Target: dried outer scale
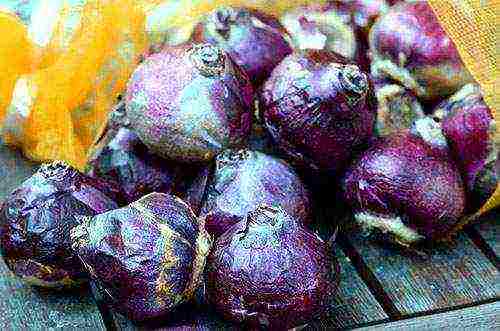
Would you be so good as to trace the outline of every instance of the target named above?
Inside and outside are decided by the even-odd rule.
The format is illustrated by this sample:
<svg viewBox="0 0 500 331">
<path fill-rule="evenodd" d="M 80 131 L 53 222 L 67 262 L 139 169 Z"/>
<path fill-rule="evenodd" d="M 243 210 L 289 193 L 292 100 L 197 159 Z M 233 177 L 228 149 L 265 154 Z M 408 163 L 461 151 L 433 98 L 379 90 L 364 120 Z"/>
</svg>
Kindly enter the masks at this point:
<svg viewBox="0 0 500 331">
<path fill-rule="evenodd" d="M 204 228 L 203 220 L 196 217 L 188 205 L 177 197 L 160 193 L 152 193 L 125 207 L 90 218 L 86 218 L 80 226 L 74 228 L 71 233 L 73 247 L 102 292 L 104 300 L 114 308 L 134 321 L 141 321 L 169 314 L 179 305 L 190 300 L 201 281 L 202 273 L 210 246 L 210 239 Z"/>
<path fill-rule="evenodd" d="M 109 186 L 105 183 L 82 174 L 64 162 L 57 161 L 41 166 L 38 171 L 24 182 L 7 197 L 1 206 L 0 213 L 0 247 L 3 258 L 10 270 L 29 284 L 43 287 L 66 288 L 79 286 L 87 279 L 87 275 L 78 259 L 73 253 L 70 246 L 69 233 L 71 228 L 79 223 L 79 215 L 93 215 L 117 208 L 117 204 L 110 198 L 114 191 L 108 190 L 106 195 L 104 190 Z"/>
</svg>

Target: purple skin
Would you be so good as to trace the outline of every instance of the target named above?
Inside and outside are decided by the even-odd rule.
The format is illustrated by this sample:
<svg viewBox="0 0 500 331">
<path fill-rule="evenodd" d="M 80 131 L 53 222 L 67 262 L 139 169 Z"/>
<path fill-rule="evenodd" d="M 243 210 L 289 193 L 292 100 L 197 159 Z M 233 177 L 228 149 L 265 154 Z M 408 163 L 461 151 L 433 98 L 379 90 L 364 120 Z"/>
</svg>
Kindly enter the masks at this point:
<svg viewBox="0 0 500 331">
<path fill-rule="evenodd" d="M 253 106 L 253 89 L 244 72 L 219 48 L 208 44 L 167 47 L 163 52 L 149 57 L 136 69 L 128 83 L 126 98 L 126 110 L 132 129 L 152 152 L 162 157 L 178 161 L 193 162 L 206 162 L 212 160 L 214 156 L 226 148 L 246 146 L 251 127 L 251 110 Z"/>
<path fill-rule="evenodd" d="M 479 86 L 472 84 L 468 84 L 447 100 L 441 103 L 434 111 L 433 116 L 441 121 L 443 133 L 447 140 L 452 154 L 461 169 L 468 193 L 468 197 L 472 208 L 477 208 L 484 204 L 493 193 L 497 187 L 499 172 L 496 166 L 498 158 L 498 148 L 495 144 L 496 123 L 489 108 L 485 103 Z"/>
<path fill-rule="evenodd" d="M 37 172 L 23 183 L 6 198 L 0 210 L 0 250 L 6 264 L 12 272 L 29 284 L 42 287 L 61 288 L 77 287 L 87 279 L 87 275 L 76 255 L 72 252 L 69 237 L 70 229 L 80 222 L 79 217 L 95 215 L 118 207 L 116 203 L 101 191 L 102 183 L 83 174 L 63 162 L 59 161 L 42 165 Z"/>
<path fill-rule="evenodd" d="M 197 25 L 193 34 L 193 41 L 198 42 L 206 42 L 218 46 L 228 53 L 233 60 L 247 73 L 255 88 L 260 86 L 264 80 L 268 78 L 274 67 L 286 56 L 292 52 L 286 31 L 275 18 L 255 10 L 243 8 L 222 7 L 217 9 L 207 16 L 204 21 Z"/>
<path fill-rule="evenodd" d="M 127 206 L 93 217 L 89 217 L 71 231 L 71 238 L 74 249 L 100 290 L 103 298 L 110 306 L 134 321 L 141 321 L 165 315 L 181 304 L 189 301 L 200 283 L 205 262 L 210 246 L 210 238 L 204 227 L 203 220 L 197 219 L 190 207 L 177 197 L 161 193 L 152 193 Z"/>
<path fill-rule="evenodd" d="M 213 179 L 208 188 L 200 216 L 205 218 L 206 230 L 215 237 L 220 236 L 232 226 L 244 219 L 247 214 L 257 206 L 263 203 L 270 205 L 280 205 L 285 211 L 302 224 L 308 224 L 311 220 L 309 194 L 295 171 L 284 161 L 257 151 L 244 150 L 227 150 L 216 158 L 216 164 Z"/>
<path fill-rule="evenodd" d="M 376 83 L 375 90 L 377 101 L 377 117 L 375 130 L 378 136 L 387 136 L 400 130 L 410 128 L 414 121 L 425 116 L 422 105 L 420 103 L 412 92 L 401 86 L 396 84 L 383 84 L 379 87 Z"/>
<path fill-rule="evenodd" d="M 149 193 L 155 192 L 168 193 L 172 190 L 174 179 L 179 171 L 170 162 L 148 152 L 147 148 L 140 140 L 134 132 L 124 125 L 120 125 L 120 121 L 125 115 L 124 105 L 122 102 L 111 114 L 105 129 L 93 148 L 87 166 L 88 175 L 117 183 L 121 189 L 121 193 L 125 202 L 130 203 Z"/>
<path fill-rule="evenodd" d="M 371 70 L 374 78 L 385 78 L 392 79 L 415 93 L 418 97 L 430 102 L 452 94 L 465 84 L 472 81 L 472 77 L 463 64 L 455 46 L 440 25 L 433 11 L 426 1 L 417 1 L 415 2 L 403 2 L 390 8 L 387 13 L 379 18 L 370 31 L 369 40 L 372 61 Z"/>
<path fill-rule="evenodd" d="M 416 121 L 412 129 L 402 131 L 380 139 L 355 162 L 345 175 L 343 186 L 346 201 L 352 206 L 356 223 L 367 233 L 381 234 L 383 238 L 395 243 L 408 246 L 427 240 L 436 240 L 441 238 L 458 222 L 464 211 L 465 197 L 463 184 L 458 170 L 449 155 L 445 139 L 441 132 L 439 124 L 430 118 L 424 118 Z"/>
<path fill-rule="evenodd" d="M 207 266 L 207 287 L 209 300 L 222 315 L 229 320 L 250 325 L 256 327 L 263 326 L 270 330 L 284 330 L 304 324 L 324 313 L 338 285 L 339 266 L 332 254 L 330 247 L 316 235 L 303 227 L 299 221 L 288 215 L 281 208 L 261 205 L 217 239 L 208 259 Z"/>
<path fill-rule="evenodd" d="M 321 50 L 306 50 L 294 53 L 283 60 L 275 69 L 270 78 L 264 85 L 261 96 L 260 109 L 265 126 L 281 150 L 298 166 L 305 166 L 313 170 L 340 171 L 352 157 L 353 150 L 365 143 L 372 135 L 375 117 L 374 97 L 368 76 L 339 55 Z"/>
</svg>

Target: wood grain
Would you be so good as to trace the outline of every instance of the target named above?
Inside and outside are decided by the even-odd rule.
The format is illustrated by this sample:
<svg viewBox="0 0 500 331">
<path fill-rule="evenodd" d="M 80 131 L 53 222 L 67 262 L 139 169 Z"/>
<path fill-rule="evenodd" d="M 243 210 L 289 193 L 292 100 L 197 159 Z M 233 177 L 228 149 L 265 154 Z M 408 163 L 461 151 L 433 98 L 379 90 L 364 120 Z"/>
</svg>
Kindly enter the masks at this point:
<svg viewBox="0 0 500 331">
<path fill-rule="evenodd" d="M 105 330 L 100 314 L 88 290 L 72 293 L 61 293 L 33 288 L 24 284 L 9 271 L 4 262 L 0 258 L 0 330 L 52 330 L 56 329 L 89 330 Z M 0 143 L 0 201 L 13 189 L 33 173 L 37 165 L 22 158 L 19 153 L 8 149 Z"/>
<path fill-rule="evenodd" d="M 356 329 L 360 331 L 395 330 L 417 330 L 421 331 L 428 330 L 500 330 L 500 302 L 495 302 L 487 304 L 441 313 L 413 318 Z"/>
<path fill-rule="evenodd" d="M 479 233 L 484 240 L 492 251 L 498 258 L 500 255 L 500 210 L 496 210 L 492 211 L 485 215 L 480 219 L 477 222 L 472 228 Z"/>
<path fill-rule="evenodd" d="M 371 322 L 386 320 L 389 318 L 358 274 L 353 266 L 340 247 L 336 252 L 336 256 L 340 264 L 341 270 L 339 290 L 335 296 L 333 305 L 324 319 L 312 323 L 305 329 L 310 330 L 324 330 L 346 328 Z"/>
<path fill-rule="evenodd" d="M 87 290 L 71 293 L 66 293 L 37 289 L 24 284 L 9 271 L 3 261 L 0 259 L 0 330 L 52 330 L 56 329 L 91 330 L 106 330 L 98 309 Z"/>
<path fill-rule="evenodd" d="M 414 253 L 399 251 L 393 248 L 381 246 L 359 235 L 351 234 L 350 236 L 352 247 L 362 258 L 383 288 L 387 298 L 402 315 L 411 314 L 470 304 L 484 300 L 498 298 L 500 294 L 498 285 L 499 277 L 499 272 L 486 256 L 485 257 L 466 235 L 462 233 L 456 239 L 453 245 L 432 247 L 426 256 L 421 256 Z"/>
</svg>

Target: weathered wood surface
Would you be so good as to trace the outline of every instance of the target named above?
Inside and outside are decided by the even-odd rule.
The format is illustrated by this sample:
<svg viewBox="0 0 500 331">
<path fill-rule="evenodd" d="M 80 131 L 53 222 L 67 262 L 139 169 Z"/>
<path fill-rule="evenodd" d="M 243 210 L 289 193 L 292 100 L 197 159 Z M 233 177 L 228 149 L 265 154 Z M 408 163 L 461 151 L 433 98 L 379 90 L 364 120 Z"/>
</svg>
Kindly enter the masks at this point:
<svg viewBox="0 0 500 331">
<path fill-rule="evenodd" d="M 339 262 L 341 270 L 339 289 L 335 296 L 333 305 L 324 319 L 310 324 L 306 330 L 323 330 L 352 327 L 357 325 L 384 320 L 389 318 L 361 278 L 360 277 L 349 259 L 339 247 L 336 251 L 336 256 Z"/>
<path fill-rule="evenodd" d="M 488 246 L 497 258 L 500 256 L 500 210 L 497 209 L 485 215 L 472 227 L 473 230 L 478 232 L 480 236 L 484 239 L 484 241 Z"/>
<path fill-rule="evenodd" d="M 105 330 L 101 316 L 88 290 L 84 290 L 78 293 L 61 293 L 41 290 L 25 285 L 9 271 L 2 259 L 0 259 L 0 330 L 53 330 L 57 329 L 74 330 Z M 19 153 L 8 149 L 0 143 L 0 201 L 20 183 L 34 172 L 36 164 L 24 160 Z"/>
<path fill-rule="evenodd" d="M 402 315 L 433 311 L 445 308 L 470 304 L 484 300 L 500 297 L 499 279 L 499 272 L 486 256 L 478 249 L 463 232 L 456 239 L 454 245 L 444 246 L 436 246 L 425 256 L 404 252 L 398 252 L 394 248 L 386 247 L 376 244 L 358 235 L 350 235 L 352 248 L 363 258 L 364 262 L 376 278 L 384 290 L 383 296 L 392 303 L 397 310 Z"/>
<path fill-rule="evenodd" d="M 360 331 L 395 330 L 416 330 L 420 331 L 431 330 L 500 330 L 500 302 L 489 303 L 477 306 L 424 316 L 417 317 L 383 324 L 355 329 Z"/>
</svg>

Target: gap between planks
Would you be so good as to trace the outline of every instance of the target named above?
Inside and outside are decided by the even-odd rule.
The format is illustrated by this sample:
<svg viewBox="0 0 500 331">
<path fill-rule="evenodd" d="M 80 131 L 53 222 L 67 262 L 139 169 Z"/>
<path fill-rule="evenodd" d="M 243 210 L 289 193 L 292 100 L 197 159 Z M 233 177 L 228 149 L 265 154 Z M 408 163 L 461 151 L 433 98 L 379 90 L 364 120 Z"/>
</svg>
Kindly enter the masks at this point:
<svg viewBox="0 0 500 331">
<path fill-rule="evenodd" d="M 500 301 L 492 301 L 488 300 L 485 302 L 479 302 L 475 304 L 457 307 L 451 310 L 435 311 L 428 314 L 418 314 L 405 316 L 404 318 L 386 323 L 369 323 L 365 325 L 361 325 L 353 330 L 390 330 L 413 329 L 418 330 L 455 329 L 487 329 L 498 330 L 500 327 L 500 322 L 498 318 L 498 314 L 500 310 Z"/>
</svg>

